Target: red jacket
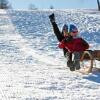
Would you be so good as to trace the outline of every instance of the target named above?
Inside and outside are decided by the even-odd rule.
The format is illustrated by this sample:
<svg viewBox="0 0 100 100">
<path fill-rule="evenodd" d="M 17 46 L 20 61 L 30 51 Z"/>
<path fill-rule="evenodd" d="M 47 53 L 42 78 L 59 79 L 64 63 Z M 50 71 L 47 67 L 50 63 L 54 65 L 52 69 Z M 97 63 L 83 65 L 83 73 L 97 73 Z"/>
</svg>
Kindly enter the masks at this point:
<svg viewBox="0 0 100 100">
<path fill-rule="evenodd" d="M 74 38 L 76 39 L 72 39 L 72 40 L 68 42 L 64 42 L 64 40 L 62 40 L 59 44 L 59 48 L 63 49 L 64 48 L 68 49 L 69 52 L 78 52 L 87 50 L 89 47 L 88 43 L 84 40 L 81 38 Z"/>
</svg>

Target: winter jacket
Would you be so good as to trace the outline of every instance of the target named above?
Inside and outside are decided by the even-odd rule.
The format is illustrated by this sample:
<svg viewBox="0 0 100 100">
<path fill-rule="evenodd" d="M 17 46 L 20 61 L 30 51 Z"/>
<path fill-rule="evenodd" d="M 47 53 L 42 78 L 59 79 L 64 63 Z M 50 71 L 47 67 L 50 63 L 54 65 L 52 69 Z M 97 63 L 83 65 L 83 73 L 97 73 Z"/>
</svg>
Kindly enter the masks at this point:
<svg viewBox="0 0 100 100">
<path fill-rule="evenodd" d="M 79 52 L 87 50 L 89 47 L 88 43 L 84 40 L 81 38 L 77 38 L 69 37 L 67 36 L 66 38 L 62 40 L 59 44 L 59 48 L 63 49 L 64 48 L 68 49 L 69 52 Z"/>
</svg>

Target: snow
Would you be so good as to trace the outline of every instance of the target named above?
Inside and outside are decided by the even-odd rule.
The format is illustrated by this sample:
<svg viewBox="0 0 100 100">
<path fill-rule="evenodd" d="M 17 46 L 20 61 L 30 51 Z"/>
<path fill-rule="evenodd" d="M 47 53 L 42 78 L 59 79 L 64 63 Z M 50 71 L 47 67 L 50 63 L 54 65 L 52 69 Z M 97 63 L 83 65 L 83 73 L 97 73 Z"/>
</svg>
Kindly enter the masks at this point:
<svg viewBox="0 0 100 100">
<path fill-rule="evenodd" d="M 81 36 L 85 39 L 91 44 L 91 48 L 90 49 L 94 50 L 100 48 L 100 39 L 99 41 L 100 35 L 100 15 L 98 11 L 94 10 L 39 10 L 35 11 L 14 10 L 0 10 L 0 100 L 100 100 L 100 73 L 98 72 L 91 73 L 88 75 L 82 75 L 81 73 L 75 72 L 70 72 L 66 65 L 66 60 L 63 56 L 62 50 L 60 50 L 57 46 L 57 40 L 55 36 L 54 35 L 51 25 L 49 21 L 48 15 L 54 12 L 55 13 L 57 22 L 59 26 L 59 28 L 63 26 L 64 23 L 73 23 L 77 25 L 80 30 Z M 96 67 L 100 67 L 100 63 L 96 61 Z"/>
</svg>

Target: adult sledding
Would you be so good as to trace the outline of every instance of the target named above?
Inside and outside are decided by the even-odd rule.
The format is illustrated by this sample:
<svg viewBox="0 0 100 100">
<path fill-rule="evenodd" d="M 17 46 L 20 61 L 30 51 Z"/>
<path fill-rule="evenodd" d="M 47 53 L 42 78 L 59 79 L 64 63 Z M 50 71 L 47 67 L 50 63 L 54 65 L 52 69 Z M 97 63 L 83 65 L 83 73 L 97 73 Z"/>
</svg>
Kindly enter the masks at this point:
<svg viewBox="0 0 100 100">
<path fill-rule="evenodd" d="M 50 21 L 53 27 L 54 32 L 59 42 L 59 48 L 63 49 L 64 55 L 67 59 L 67 65 L 70 69 L 71 71 L 80 70 L 81 66 L 80 68 L 80 61 L 82 61 L 87 58 L 89 59 L 87 60 L 91 60 L 91 65 L 88 70 L 87 73 L 90 73 L 92 70 L 93 66 L 92 62 L 93 64 L 94 54 L 96 55 L 95 56 L 99 56 L 94 53 L 95 52 L 90 50 L 88 51 L 87 50 L 89 49 L 89 45 L 85 40 L 80 37 L 78 37 L 79 32 L 78 31 L 77 27 L 75 25 L 71 24 L 69 25 L 65 24 L 62 29 L 62 31 L 61 33 L 55 21 L 55 16 L 56 15 L 52 14 L 49 16 L 50 20 Z M 72 60 L 72 55 L 74 55 L 74 57 Z M 86 53 L 85 51 L 86 51 L 88 52 Z M 100 51 L 97 52 L 100 53 Z M 98 57 L 94 57 L 96 58 Z"/>
</svg>

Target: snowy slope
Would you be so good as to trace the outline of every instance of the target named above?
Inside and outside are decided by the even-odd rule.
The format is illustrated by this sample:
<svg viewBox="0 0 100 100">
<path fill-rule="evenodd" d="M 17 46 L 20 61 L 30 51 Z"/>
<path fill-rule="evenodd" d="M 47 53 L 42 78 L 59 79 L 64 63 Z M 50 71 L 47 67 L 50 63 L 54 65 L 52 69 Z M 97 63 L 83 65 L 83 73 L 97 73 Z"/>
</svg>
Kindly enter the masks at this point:
<svg viewBox="0 0 100 100">
<path fill-rule="evenodd" d="M 77 25 L 80 30 L 81 36 L 87 40 L 91 45 L 91 49 L 100 49 L 100 39 L 99 41 L 100 35 L 100 15 L 98 11 L 92 10 L 94 11 L 88 10 L 52 10 L 54 11 L 49 10 L 27 11 L 22 11 L 18 10 L 8 11 L 0 10 L 0 100 L 100 100 L 100 73 L 94 73 L 87 75 L 82 75 L 76 72 L 70 72 L 68 68 L 66 66 L 66 59 L 64 59 L 62 51 L 57 47 L 57 41 L 55 36 L 54 36 L 52 28 L 48 18 L 48 15 L 54 12 L 55 13 L 57 22 L 59 26 L 59 28 L 63 26 L 64 23 L 73 23 Z M 96 62 L 98 68 L 99 66 L 100 62 Z"/>
</svg>

